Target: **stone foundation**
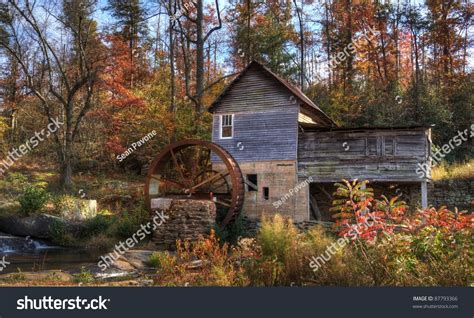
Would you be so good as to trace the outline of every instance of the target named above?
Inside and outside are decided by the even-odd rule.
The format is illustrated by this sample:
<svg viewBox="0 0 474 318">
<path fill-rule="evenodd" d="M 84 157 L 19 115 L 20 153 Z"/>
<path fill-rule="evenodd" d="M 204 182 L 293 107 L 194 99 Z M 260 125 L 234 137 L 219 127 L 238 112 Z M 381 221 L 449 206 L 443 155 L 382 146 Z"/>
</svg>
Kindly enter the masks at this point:
<svg viewBox="0 0 474 318">
<path fill-rule="evenodd" d="M 153 240 L 159 245 L 165 246 L 167 248 L 174 248 L 176 240 L 183 240 L 195 241 L 201 236 L 209 234 L 211 229 L 215 227 L 216 213 L 216 208 L 213 202 L 206 200 L 198 200 L 176 199 L 167 204 L 162 205 L 164 213 L 169 217 L 166 221 L 153 232 Z"/>
<path fill-rule="evenodd" d="M 283 161 L 271 161 L 239 162 L 239 166 L 245 179 L 252 174 L 257 174 L 257 191 L 253 191 L 248 185 L 245 185 L 245 196 L 243 208 L 243 214 L 250 219 L 255 220 L 259 220 L 265 216 L 271 216 L 278 213 L 286 217 L 291 217 L 294 221 L 299 222 L 309 220 L 308 197 L 308 185 L 306 179 L 302 178 L 298 179 L 296 164 L 295 160 Z M 213 163 L 213 169 L 219 171 L 224 169 L 221 164 Z M 268 196 L 265 195 L 264 188 L 268 190 Z"/>
<path fill-rule="evenodd" d="M 428 198 L 429 204 L 437 208 L 444 206 L 446 206 L 453 211 L 455 206 L 460 210 L 474 211 L 474 180 L 448 180 L 444 181 L 438 181 L 428 185 Z"/>
</svg>

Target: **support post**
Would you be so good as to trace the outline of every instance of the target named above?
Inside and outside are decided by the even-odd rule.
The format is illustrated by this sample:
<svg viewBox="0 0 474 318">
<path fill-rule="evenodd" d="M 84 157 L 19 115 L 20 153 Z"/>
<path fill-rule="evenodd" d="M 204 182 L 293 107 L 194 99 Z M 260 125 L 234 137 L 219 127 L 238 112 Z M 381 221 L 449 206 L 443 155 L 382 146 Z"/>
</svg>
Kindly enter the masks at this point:
<svg viewBox="0 0 474 318">
<path fill-rule="evenodd" d="M 428 206 L 428 200 L 427 187 L 427 183 L 428 182 L 425 181 L 421 182 L 421 205 L 423 209 L 426 209 Z"/>
</svg>

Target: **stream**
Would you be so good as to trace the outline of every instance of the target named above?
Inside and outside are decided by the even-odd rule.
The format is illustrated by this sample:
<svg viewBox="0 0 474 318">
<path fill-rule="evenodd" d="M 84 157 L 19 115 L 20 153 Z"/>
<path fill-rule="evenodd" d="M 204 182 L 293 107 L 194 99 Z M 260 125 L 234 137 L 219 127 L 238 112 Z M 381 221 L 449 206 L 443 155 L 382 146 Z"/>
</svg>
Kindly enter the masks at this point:
<svg viewBox="0 0 474 318">
<path fill-rule="evenodd" d="M 88 267 L 97 263 L 98 260 L 102 254 L 98 251 L 73 248 L 66 248 L 55 246 L 46 241 L 22 237 L 14 236 L 0 232 L 0 263 L 0 274 L 22 271 L 23 272 L 49 270 L 80 271 L 82 266 Z"/>
</svg>

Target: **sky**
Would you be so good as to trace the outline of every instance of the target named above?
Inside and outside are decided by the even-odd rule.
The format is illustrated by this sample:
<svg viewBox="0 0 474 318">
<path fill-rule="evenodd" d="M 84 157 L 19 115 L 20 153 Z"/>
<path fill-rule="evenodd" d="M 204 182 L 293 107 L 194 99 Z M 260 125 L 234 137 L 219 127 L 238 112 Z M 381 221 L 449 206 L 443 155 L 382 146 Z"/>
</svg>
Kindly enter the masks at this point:
<svg viewBox="0 0 474 318">
<path fill-rule="evenodd" d="M 99 29 L 103 31 L 107 29 L 114 21 L 109 12 L 105 11 L 104 9 L 107 5 L 107 0 L 98 0 L 98 7 L 94 14 L 95 19 L 98 21 Z M 160 12 L 157 3 L 159 0 L 148 1 L 141 1 L 145 8 L 147 18 L 152 17 L 148 19 L 148 24 L 151 32 L 155 34 L 159 17 L 156 15 Z M 222 16 L 225 16 L 229 5 L 230 4 L 228 0 L 218 0 L 222 11 Z M 218 57 L 219 61 L 222 63 L 228 59 L 229 51 L 223 50 Z M 469 64 L 471 68 L 474 68 L 474 50 L 470 49 L 470 55 Z M 324 0 L 297 0 L 302 1 L 306 4 L 316 3 L 326 1 Z M 394 4 L 406 2 L 403 0 L 378 0 L 382 2 L 385 1 Z M 413 5 L 423 4 L 426 0 L 408 0 Z M 213 0 L 204 0 L 205 5 L 212 5 L 216 2 Z M 314 23 L 312 26 L 308 24 L 313 31 L 317 31 L 318 25 Z M 163 21 L 168 18 L 166 14 L 162 14 L 160 19 Z M 162 23 L 162 28 L 166 28 L 168 24 Z M 355 1 L 371 1 L 369 0 L 352 0 Z M 470 35 L 474 31 L 474 27 L 470 31 Z M 222 33 L 222 31 L 217 31 L 217 34 Z M 284 2 L 289 0 L 280 0 Z"/>
</svg>

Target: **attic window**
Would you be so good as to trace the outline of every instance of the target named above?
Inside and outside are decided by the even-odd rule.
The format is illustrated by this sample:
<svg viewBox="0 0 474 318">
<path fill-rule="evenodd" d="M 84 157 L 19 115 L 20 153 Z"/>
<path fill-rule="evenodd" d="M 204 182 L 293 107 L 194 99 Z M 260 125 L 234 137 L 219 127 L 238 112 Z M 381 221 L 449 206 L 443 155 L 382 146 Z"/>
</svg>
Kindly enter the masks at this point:
<svg viewBox="0 0 474 318">
<path fill-rule="evenodd" d="M 221 115 L 221 119 L 220 134 L 221 139 L 229 139 L 233 137 L 233 115 L 231 114 L 229 115 Z"/>
</svg>

